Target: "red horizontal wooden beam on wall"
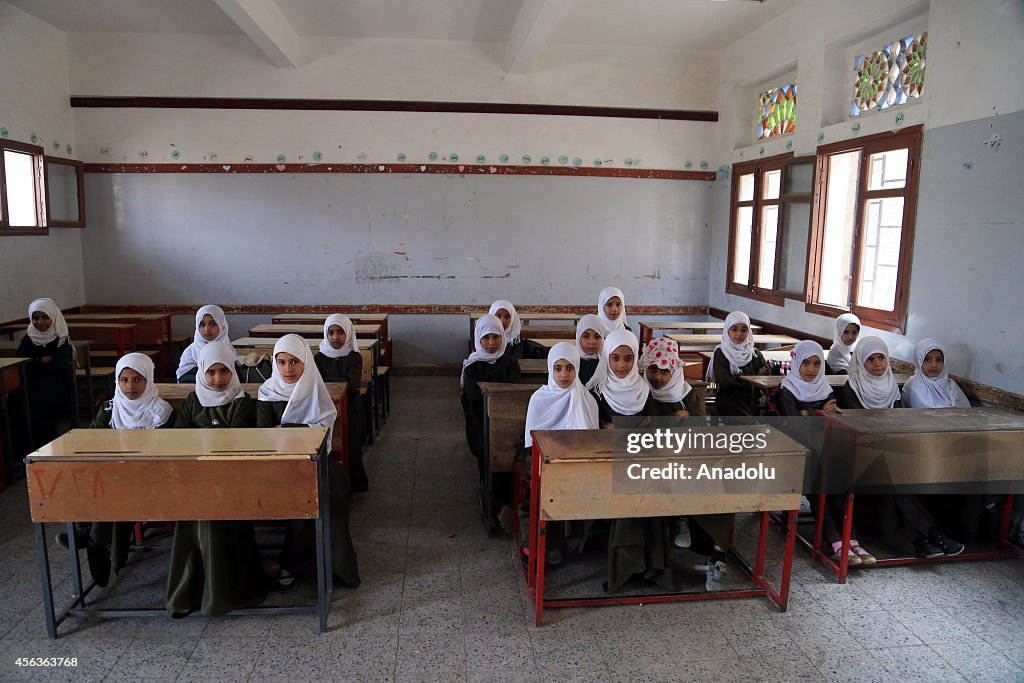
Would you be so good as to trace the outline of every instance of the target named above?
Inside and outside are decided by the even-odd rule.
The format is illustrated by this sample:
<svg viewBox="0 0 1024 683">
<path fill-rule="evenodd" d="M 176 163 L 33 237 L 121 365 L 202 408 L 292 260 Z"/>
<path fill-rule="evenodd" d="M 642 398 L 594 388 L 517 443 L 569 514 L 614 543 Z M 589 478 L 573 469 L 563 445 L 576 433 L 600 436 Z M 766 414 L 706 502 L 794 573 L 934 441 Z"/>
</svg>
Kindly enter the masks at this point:
<svg viewBox="0 0 1024 683">
<path fill-rule="evenodd" d="M 160 108 L 342 111 L 454 113 L 573 116 L 718 122 L 718 112 L 706 110 L 685 110 L 592 106 L 510 103 L 336 99 L 231 98 L 197 97 L 73 96 L 69 99 L 71 107 L 94 108 Z"/>
<path fill-rule="evenodd" d="M 84 167 L 85 173 L 219 173 L 284 174 L 307 173 L 378 174 L 511 175 L 542 175 L 709 181 L 715 181 L 716 171 L 702 171 L 601 167 L 541 166 L 515 166 L 491 164 L 430 164 L 388 163 L 370 164 L 318 163 L 307 164 L 293 163 L 279 164 L 257 163 L 86 163 Z"/>
</svg>

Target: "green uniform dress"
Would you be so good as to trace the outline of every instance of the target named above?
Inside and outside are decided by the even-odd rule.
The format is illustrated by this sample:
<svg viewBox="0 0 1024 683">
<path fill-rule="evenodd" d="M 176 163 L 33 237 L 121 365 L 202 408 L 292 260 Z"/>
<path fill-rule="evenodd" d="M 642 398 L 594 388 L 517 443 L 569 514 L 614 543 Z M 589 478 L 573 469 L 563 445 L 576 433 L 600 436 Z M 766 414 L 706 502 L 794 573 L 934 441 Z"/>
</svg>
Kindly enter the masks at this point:
<svg viewBox="0 0 1024 683">
<path fill-rule="evenodd" d="M 168 578 L 166 608 L 171 615 L 184 615 L 199 608 L 205 615 L 216 616 L 259 603 L 266 595 L 270 582 L 264 570 L 256 544 L 253 522 L 244 520 L 225 521 L 180 521 L 176 523 Z M 175 423 L 176 428 L 235 428 L 254 427 L 256 420 L 256 401 L 244 394 L 226 405 L 211 408 L 203 407 L 194 391 L 186 399 L 178 413 Z"/>
<path fill-rule="evenodd" d="M 348 474 L 352 492 L 357 493 L 368 491 L 368 479 L 363 460 L 363 453 L 365 410 L 359 392 L 362 381 L 363 365 L 362 355 L 357 352 L 351 352 L 347 355 L 339 358 L 331 358 L 322 353 L 315 354 L 314 361 L 324 382 L 347 382 L 346 398 L 347 410 L 348 448 L 349 452 L 348 465 L 349 470 Z"/>
<path fill-rule="evenodd" d="M 671 591 L 679 589 L 670 555 L 670 518 L 660 517 L 644 518 L 628 518 L 611 520 L 609 531 L 607 563 L 608 592 L 615 592 L 635 575 L 656 583 L 662 589 Z M 600 424 L 611 423 L 615 417 L 625 416 L 613 409 L 604 398 L 595 394 L 598 404 Z M 653 397 L 649 397 L 642 410 L 634 415 L 658 416 Z"/>
<path fill-rule="evenodd" d="M 133 522 L 94 522 L 91 526 L 90 535 L 93 544 L 87 549 L 87 553 L 90 571 L 97 586 L 105 587 L 114 583 L 120 571 L 125 565 L 129 556 L 134 526 Z M 97 413 L 89 428 L 94 429 L 112 429 L 111 422 L 113 400 L 106 402 Z M 159 429 L 173 427 L 175 418 L 173 412 Z"/>
<path fill-rule="evenodd" d="M 335 580 L 346 586 L 354 588 L 360 584 L 357 556 L 350 533 L 350 484 L 344 468 L 332 458 L 327 458 L 330 505 L 330 526 L 332 569 Z M 316 570 L 315 539 L 315 523 L 311 520 L 291 520 L 288 525 L 280 562 L 281 566 L 296 576 L 315 575 Z M 275 427 L 281 424 L 287 401 L 261 401 L 257 402 L 257 426 L 263 428 Z M 289 424 L 285 427 L 307 427 L 303 424 Z"/>
<path fill-rule="evenodd" d="M 752 386 L 738 379 L 740 375 L 758 375 L 769 366 L 760 351 L 755 349 L 751 361 L 741 368 L 739 375 L 734 375 L 731 371 L 728 359 L 719 348 L 715 350 L 713 358 L 713 376 L 718 388 L 714 399 L 718 416 L 752 416 L 757 414 L 758 406 L 754 403 L 762 392 L 752 392 Z"/>
<path fill-rule="evenodd" d="M 686 410 L 691 417 L 699 417 L 705 415 L 705 406 L 698 400 L 696 391 L 691 390 L 681 401 L 673 402 L 660 401 L 652 398 L 657 416 L 664 417 L 668 417 L 673 416 L 678 410 Z"/>
</svg>

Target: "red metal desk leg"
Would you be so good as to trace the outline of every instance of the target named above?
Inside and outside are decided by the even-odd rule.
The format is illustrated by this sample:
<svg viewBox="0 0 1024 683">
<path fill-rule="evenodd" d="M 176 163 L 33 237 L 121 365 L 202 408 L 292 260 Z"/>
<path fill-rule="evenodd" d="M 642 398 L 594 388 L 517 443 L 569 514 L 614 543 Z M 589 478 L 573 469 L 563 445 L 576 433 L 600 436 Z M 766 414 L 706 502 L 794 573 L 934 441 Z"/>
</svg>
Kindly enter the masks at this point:
<svg viewBox="0 0 1024 683">
<path fill-rule="evenodd" d="M 528 588 L 534 588 L 537 552 L 537 539 L 539 516 L 539 500 L 540 478 L 539 474 L 540 450 L 537 445 L 533 444 L 531 453 L 532 461 L 530 499 L 530 519 L 528 547 L 529 551 L 527 577 Z"/>
</svg>

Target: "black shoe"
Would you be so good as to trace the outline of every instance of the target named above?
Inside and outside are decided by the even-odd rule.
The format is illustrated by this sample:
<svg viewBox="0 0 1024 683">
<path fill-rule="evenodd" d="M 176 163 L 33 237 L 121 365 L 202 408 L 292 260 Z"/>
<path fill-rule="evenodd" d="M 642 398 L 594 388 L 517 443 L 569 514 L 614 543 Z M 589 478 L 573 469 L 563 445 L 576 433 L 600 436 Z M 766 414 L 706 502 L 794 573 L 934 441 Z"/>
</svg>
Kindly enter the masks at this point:
<svg viewBox="0 0 1024 683">
<path fill-rule="evenodd" d="M 962 544 L 945 536 L 944 532 L 938 528 L 934 528 L 927 533 L 928 542 L 941 549 L 945 556 L 956 556 L 962 553 L 966 547 Z"/>
<path fill-rule="evenodd" d="M 927 535 L 922 534 L 913 542 L 917 556 L 931 559 L 942 556 L 945 554 L 942 548 L 932 544 Z"/>
<path fill-rule="evenodd" d="M 93 543 L 91 536 L 86 532 L 76 528 L 75 535 L 76 547 L 81 550 L 91 547 Z M 69 549 L 69 540 L 66 532 L 60 532 L 55 537 L 56 542 L 64 549 Z"/>
</svg>

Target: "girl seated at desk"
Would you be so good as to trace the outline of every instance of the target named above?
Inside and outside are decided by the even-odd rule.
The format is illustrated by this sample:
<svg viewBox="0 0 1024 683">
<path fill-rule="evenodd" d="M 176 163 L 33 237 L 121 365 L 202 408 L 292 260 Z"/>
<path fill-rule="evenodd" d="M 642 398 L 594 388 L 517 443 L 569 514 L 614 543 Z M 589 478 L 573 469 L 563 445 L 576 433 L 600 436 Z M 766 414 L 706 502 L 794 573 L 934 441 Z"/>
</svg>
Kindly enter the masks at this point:
<svg viewBox="0 0 1024 683">
<path fill-rule="evenodd" d="M 853 350 L 856 345 L 861 329 L 860 319 L 852 313 L 844 313 L 836 318 L 833 342 L 828 354 L 825 365 L 825 374 L 847 374 Z"/>
<path fill-rule="evenodd" d="M 577 375 L 581 384 L 586 385 L 593 376 L 599 363 L 604 334 L 604 324 L 598 316 L 593 314 L 586 314 L 581 317 L 576 326 L 576 343 L 580 358 Z"/>
<path fill-rule="evenodd" d="M 493 302 L 488 313 L 497 317 L 502 324 L 506 345 L 505 353 L 513 358 L 540 359 L 546 358 L 548 351 L 544 346 L 533 341 L 521 339 L 522 322 L 513 304 L 506 300 L 500 300 Z"/>
<path fill-rule="evenodd" d="M 154 379 L 155 366 L 149 356 L 139 353 L 129 353 L 118 360 L 115 370 L 116 384 L 113 398 L 101 407 L 90 425 L 92 429 L 159 429 L 174 427 L 174 410 L 168 402 L 159 397 Z M 91 528 L 91 541 L 87 548 L 88 563 L 94 580 L 98 586 L 104 587 L 116 581 L 118 574 L 127 562 L 134 526 L 132 522 L 95 522 Z"/>
<path fill-rule="evenodd" d="M 274 347 L 272 376 L 259 389 L 257 407 L 257 426 L 262 428 L 322 426 L 328 429 L 327 441 L 329 445 L 337 411 L 315 362 L 308 343 L 298 335 L 289 334 L 278 340 Z M 330 492 L 330 527 L 333 576 L 342 585 L 354 588 L 360 584 L 357 559 L 349 531 L 349 511 L 350 485 L 344 469 L 333 457 L 327 457 Z M 315 575 L 316 557 L 315 526 L 313 520 L 292 520 L 288 526 L 280 561 L 279 581 L 288 581 L 292 575 Z"/>
<path fill-rule="evenodd" d="M 29 322 L 26 334 L 20 342 L 15 356 L 31 359 L 25 368 L 29 389 L 29 407 L 31 416 L 34 441 L 38 445 L 47 443 L 58 437 L 61 431 L 60 419 L 69 417 L 72 409 L 72 395 L 75 390 L 74 370 L 76 363 L 75 349 L 70 339 L 67 324 L 59 307 L 50 298 L 39 298 L 29 305 Z"/>
<path fill-rule="evenodd" d="M 176 375 L 177 383 L 196 383 L 196 378 L 199 353 L 209 343 L 215 341 L 224 343 L 232 355 L 232 366 L 237 360 L 237 353 L 231 345 L 228 335 L 229 329 L 225 314 L 219 306 L 213 305 L 205 305 L 198 310 L 195 317 L 195 327 L 194 340 L 182 353 Z"/>
<path fill-rule="evenodd" d="M 613 287 L 607 287 L 600 292 L 598 301 L 597 314 L 604 327 L 603 333 L 605 337 L 612 332 L 621 329 L 632 331 L 628 326 L 624 296 L 620 289 Z"/>
<path fill-rule="evenodd" d="M 548 375 L 547 383 L 532 394 L 528 405 L 525 430 L 525 466 L 522 470 L 529 481 L 532 464 L 531 449 L 533 444 L 532 430 L 599 429 L 598 403 L 580 382 L 577 369 L 580 363 L 580 356 L 575 346 L 569 342 L 559 342 L 552 347 L 547 359 Z M 583 539 L 583 523 L 575 521 L 547 523 L 547 561 L 552 564 L 560 564 L 566 553 L 574 550 L 582 551 Z M 520 506 L 521 549 L 525 552 L 529 544 L 529 497 Z"/>
<path fill-rule="evenodd" d="M 348 443 L 349 460 L 348 465 L 349 477 L 353 494 L 368 491 L 368 478 L 363 461 L 364 419 L 364 407 L 359 392 L 362 382 L 363 358 L 359 350 L 353 324 L 347 316 L 340 314 L 332 314 L 324 322 L 324 337 L 319 346 L 319 353 L 312 358 L 324 382 L 346 382 Z"/>
<path fill-rule="evenodd" d="M 505 353 L 506 344 L 503 325 L 495 315 L 487 314 L 477 320 L 474 333 L 475 349 L 464 362 L 460 379 L 461 391 L 460 400 L 464 410 L 467 443 L 473 456 L 477 459 L 482 492 L 484 473 L 484 417 L 485 409 L 483 395 L 479 386 L 480 382 L 497 382 L 514 383 L 520 380 L 520 370 L 518 361 Z M 505 532 L 511 532 L 512 514 L 510 493 L 512 482 L 511 474 L 505 473 L 493 479 L 495 509 L 484 513 L 497 516 L 498 521 Z"/>
<path fill-rule="evenodd" d="M 167 588 L 166 609 L 175 618 L 186 616 L 197 609 L 210 616 L 219 616 L 236 609 L 253 606 L 263 600 L 271 583 L 266 575 L 257 549 L 253 523 L 249 521 L 177 521 L 175 527 Z M 243 391 L 235 373 L 233 349 L 219 340 L 203 344 L 197 358 L 196 388 L 183 402 L 175 422 L 175 428 L 250 428 L 256 426 L 256 402 Z"/>
<path fill-rule="evenodd" d="M 751 387 L 740 380 L 740 375 L 769 374 L 769 366 L 760 351 L 755 348 L 749 317 L 741 311 L 734 311 L 727 316 L 724 323 L 721 343 L 716 347 L 709 369 L 709 379 L 713 379 L 717 386 L 715 397 L 715 405 L 718 416 L 751 416 L 759 413 L 758 406 L 752 403 L 752 396 L 756 395 L 762 400 L 758 392 L 752 392 Z"/>
<path fill-rule="evenodd" d="M 836 401 L 839 409 L 889 409 L 902 407 L 900 390 L 891 369 L 889 352 L 884 340 L 870 335 L 860 340 L 852 354 L 849 370 L 850 380 L 836 392 Z M 949 538 L 924 507 L 916 496 L 898 493 L 881 498 L 892 500 L 918 556 L 932 558 L 944 555 L 951 556 L 959 555 L 965 549 L 962 544 Z"/>
</svg>

